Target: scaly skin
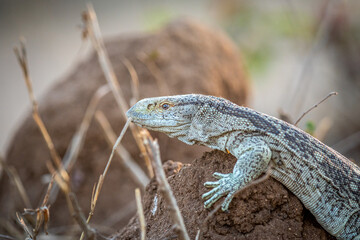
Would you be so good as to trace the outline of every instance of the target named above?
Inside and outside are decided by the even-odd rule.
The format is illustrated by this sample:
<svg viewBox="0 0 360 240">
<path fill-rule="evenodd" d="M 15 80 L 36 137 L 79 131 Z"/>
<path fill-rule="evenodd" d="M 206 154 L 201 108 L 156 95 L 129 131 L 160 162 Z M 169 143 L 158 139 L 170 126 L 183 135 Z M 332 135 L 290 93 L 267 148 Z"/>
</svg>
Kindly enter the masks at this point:
<svg viewBox="0 0 360 240">
<path fill-rule="evenodd" d="M 237 159 L 233 172 L 227 174 L 217 173 L 213 175 L 218 181 L 206 182 L 205 186 L 213 189 L 202 196 L 206 200 L 204 204 L 207 209 L 223 196 L 226 196 L 221 208 L 226 211 L 235 193 L 263 173 L 271 162 L 270 175 L 284 185 L 297 196 L 306 208 L 310 210 L 320 224 L 331 234 L 340 239 L 360 239 L 360 168 L 339 153 L 298 128 L 281 120 L 248 108 L 238 106 L 224 99 L 205 95 L 190 94 L 184 95 L 161 97 L 144 99 L 135 104 L 127 113 L 134 123 L 145 128 L 165 133 L 171 137 L 175 137 L 189 145 L 198 144 L 203 145 L 233 154 Z"/>
</svg>

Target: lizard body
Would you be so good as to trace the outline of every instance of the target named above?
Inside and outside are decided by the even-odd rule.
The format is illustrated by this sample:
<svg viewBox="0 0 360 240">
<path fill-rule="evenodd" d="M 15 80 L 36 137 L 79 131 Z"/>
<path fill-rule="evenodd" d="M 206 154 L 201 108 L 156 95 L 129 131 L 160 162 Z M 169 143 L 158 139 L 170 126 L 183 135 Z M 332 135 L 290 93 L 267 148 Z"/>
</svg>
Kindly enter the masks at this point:
<svg viewBox="0 0 360 240">
<path fill-rule="evenodd" d="M 300 129 L 283 121 L 248 108 L 242 107 L 222 98 L 195 94 L 171 96 L 143 99 L 134 105 L 127 113 L 134 123 L 145 128 L 165 133 L 171 137 L 175 137 L 189 145 L 198 144 L 230 153 L 237 158 L 233 172 L 227 174 L 217 173 L 213 175 L 218 181 L 205 183 L 205 187 L 214 188 L 202 196 L 205 200 L 205 207 L 209 207 L 222 197 L 226 196 L 221 209 L 226 211 L 236 192 L 269 169 L 271 176 L 282 183 L 299 198 L 306 208 L 310 210 L 320 224 L 331 234 L 340 239 L 360 239 L 360 168 L 342 155 Z"/>
</svg>

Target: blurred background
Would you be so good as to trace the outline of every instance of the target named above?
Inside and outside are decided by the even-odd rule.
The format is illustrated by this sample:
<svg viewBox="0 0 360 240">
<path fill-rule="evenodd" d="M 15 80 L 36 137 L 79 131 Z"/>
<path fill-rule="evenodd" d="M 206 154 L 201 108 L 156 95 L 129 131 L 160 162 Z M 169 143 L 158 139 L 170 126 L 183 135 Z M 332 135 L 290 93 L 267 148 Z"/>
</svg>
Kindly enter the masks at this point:
<svg viewBox="0 0 360 240">
<path fill-rule="evenodd" d="M 326 0 L 310 1 L 278 0 L 270 1 L 203 0 L 193 1 L 106 1 L 91 1 L 97 14 L 104 38 L 146 31 L 155 31 L 171 20 L 182 16 L 191 17 L 211 27 L 221 29 L 229 35 L 239 49 L 239 53 L 243 58 L 252 87 L 249 105 L 258 110 L 276 116 L 281 112 L 286 113 L 294 121 L 306 110 L 322 99 L 330 92 L 337 91 L 339 95 L 331 98 L 307 115 L 298 126 L 309 131 L 318 131 L 318 136 L 348 156 L 355 156 L 350 152 L 359 144 L 360 116 L 360 48 L 359 44 L 360 32 L 360 4 L 359 0 L 337 1 Z M 81 13 L 86 7 L 88 1 L 2 0 L 0 4 L 0 101 L 0 153 L 4 155 L 12 134 L 30 108 L 28 97 L 20 68 L 13 53 L 13 47 L 17 45 L 21 36 L 26 38 L 30 71 L 36 97 L 40 98 L 56 80 L 67 75 L 77 63 L 86 57 L 90 49 L 89 44 L 82 43 L 81 34 Z"/>
<path fill-rule="evenodd" d="M 266 1 L 256 0 L 138 1 L 93 0 L 93 4 L 111 61 L 127 101 L 134 95 L 131 89 L 130 76 L 123 60 L 130 61 L 139 77 L 140 97 L 154 96 L 166 93 L 185 93 L 197 92 L 223 96 L 239 104 L 245 104 L 257 110 L 294 123 L 306 111 L 326 97 L 331 92 L 338 92 L 338 96 L 332 96 L 304 117 L 297 126 L 313 135 L 360 165 L 360 0 L 278 0 Z M 65 155 L 93 94 L 106 81 L 90 42 L 83 39 L 82 13 L 89 1 L 9 0 L 0 0 L 0 157 L 5 159 L 8 164 L 0 164 L 0 233 L 4 229 L 11 235 L 23 236 L 22 230 L 12 233 L 12 229 L 18 227 L 15 212 L 34 206 L 38 207 L 43 201 L 50 177 L 47 167 L 50 157 L 42 136 L 30 115 L 31 111 L 29 98 L 21 71 L 12 49 L 19 44 L 19 37 L 25 37 L 29 67 L 35 95 L 40 105 L 40 113 L 59 154 L 64 159 L 70 155 Z M 92 224 L 102 231 L 110 234 L 124 227 L 136 212 L 133 191 L 139 184 L 120 161 L 113 161 Z M 98 121 L 92 120 L 83 147 L 78 147 L 77 163 L 69 168 L 71 190 L 76 193 L 81 207 L 85 212 L 89 211 L 93 184 L 97 181 L 111 150 L 112 144 L 108 144 Z M 49 234 L 63 236 L 69 233 L 68 224 L 74 227 L 74 234 L 80 234 L 80 228 L 71 220 L 65 195 L 50 194 L 51 218 Z M 203 154 L 204 148 L 191 147 L 160 134 L 152 133 L 159 141 L 162 159 L 189 163 Z M 124 124 L 113 97 L 109 95 L 101 100 L 98 107 L 108 119 L 115 133 L 119 133 Z M 122 141 L 124 147 L 140 166 L 145 169 L 144 156 L 139 150 L 129 131 Z M 9 174 L 9 169 L 17 173 L 26 190 L 21 193 L 13 175 Z M 162 88 L 161 81 L 168 89 Z M 173 21 L 185 18 L 189 20 Z"/>
</svg>

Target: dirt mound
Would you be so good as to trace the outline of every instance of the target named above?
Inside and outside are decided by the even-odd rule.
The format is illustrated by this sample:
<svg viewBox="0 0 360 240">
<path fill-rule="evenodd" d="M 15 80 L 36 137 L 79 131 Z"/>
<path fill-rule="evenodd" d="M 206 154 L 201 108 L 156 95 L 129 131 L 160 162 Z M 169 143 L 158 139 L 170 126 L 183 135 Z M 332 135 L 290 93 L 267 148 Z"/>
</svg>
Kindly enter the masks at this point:
<svg viewBox="0 0 360 240">
<path fill-rule="evenodd" d="M 191 239 L 194 239 L 199 229 L 201 230 L 200 239 L 277 239 L 335 239 L 325 232 L 310 213 L 295 196 L 280 183 L 270 177 L 266 180 L 239 193 L 231 202 L 228 213 L 220 210 L 206 220 L 212 209 L 204 209 L 201 195 L 209 190 L 202 185 L 206 181 L 213 181 L 212 172 L 230 173 L 237 159 L 231 155 L 218 151 L 213 151 L 204 154 L 204 156 L 187 165 L 182 166 L 177 163 L 169 162 L 165 163 L 164 168 L 169 176 L 168 180 L 176 198 L 178 205 L 183 216 L 186 227 Z M 146 223 L 147 239 L 178 239 L 172 228 L 172 220 L 169 216 L 169 212 L 163 198 L 158 191 L 157 182 L 153 179 L 146 189 L 143 202 Z M 117 239 L 139 239 L 140 232 L 137 215 L 135 216 L 124 229 L 114 236 Z M 157 204 L 153 203 L 155 198 L 158 198 Z M 223 199 L 220 199 L 217 204 L 221 203 Z"/>
<path fill-rule="evenodd" d="M 120 37 L 106 42 L 106 47 L 125 96 L 128 101 L 131 96 L 130 75 L 123 63 L 124 58 L 128 59 L 133 65 L 139 77 L 139 90 L 141 98 L 145 97 L 174 94 L 199 93 L 223 96 L 239 104 L 244 104 L 248 93 L 248 84 L 236 48 L 221 32 L 215 31 L 189 20 L 180 20 L 172 23 L 165 28 L 155 33 Z M 89 59 L 81 63 L 65 78 L 60 81 L 39 101 L 40 113 L 60 155 L 64 155 L 72 137 L 81 122 L 86 108 L 95 91 L 106 82 L 94 53 Z M 42 137 L 30 114 L 29 114 L 14 136 L 7 152 L 6 161 L 17 169 L 33 207 L 38 207 L 42 200 L 47 184 L 41 181 L 48 172 L 45 162 L 50 159 L 50 154 Z M 119 228 L 127 223 L 136 210 L 133 191 L 136 186 L 129 175 L 115 159 L 104 183 L 92 223 Z M 104 168 L 111 150 L 106 141 L 103 132 L 96 122 L 92 121 L 81 153 L 71 173 L 71 184 L 85 213 L 89 211 L 92 188 Z M 178 141 L 170 139 L 164 135 L 154 134 L 159 140 L 164 160 L 190 161 L 203 152 L 203 147 L 189 147 Z M 3 175 L 0 186 L 0 217 L 6 219 L 15 219 L 15 211 L 22 211 L 24 207 L 16 189 L 10 182 L 8 178 Z M 50 233 L 52 226 L 63 226 L 72 223 L 64 197 L 60 194 L 57 200 L 51 207 Z M 109 94 L 101 102 L 99 107 L 105 114 L 117 134 L 124 124 L 113 96 Z M 130 133 L 127 133 L 123 141 L 124 146 L 141 165 L 143 160 Z"/>
</svg>

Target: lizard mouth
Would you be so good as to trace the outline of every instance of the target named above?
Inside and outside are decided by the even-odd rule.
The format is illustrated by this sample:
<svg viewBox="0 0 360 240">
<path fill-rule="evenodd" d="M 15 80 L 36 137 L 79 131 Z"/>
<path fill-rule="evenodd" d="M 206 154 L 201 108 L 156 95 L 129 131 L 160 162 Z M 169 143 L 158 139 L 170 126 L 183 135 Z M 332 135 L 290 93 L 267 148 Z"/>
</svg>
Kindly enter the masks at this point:
<svg viewBox="0 0 360 240">
<path fill-rule="evenodd" d="M 132 122 L 142 127 L 148 128 L 153 130 L 157 130 L 157 129 L 166 127 L 169 128 L 180 128 L 183 126 L 188 124 L 187 122 L 183 121 L 176 120 L 172 119 L 160 118 L 133 118 L 132 116 Z"/>
<path fill-rule="evenodd" d="M 135 109 L 132 107 L 126 113 L 127 117 L 132 119 L 131 121 L 137 125 L 141 126 L 142 127 L 155 129 L 165 127 L 179 127 L 184 125 L 188 123 L 187 121 L 180 119 L 176 119 L 164 116 L 165 115 L 156 115 L 156 116 L 150 113 L 147 113 L 146 109 L 145 111 Z"/>
</svg>

